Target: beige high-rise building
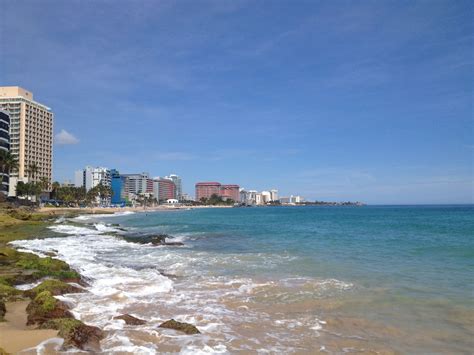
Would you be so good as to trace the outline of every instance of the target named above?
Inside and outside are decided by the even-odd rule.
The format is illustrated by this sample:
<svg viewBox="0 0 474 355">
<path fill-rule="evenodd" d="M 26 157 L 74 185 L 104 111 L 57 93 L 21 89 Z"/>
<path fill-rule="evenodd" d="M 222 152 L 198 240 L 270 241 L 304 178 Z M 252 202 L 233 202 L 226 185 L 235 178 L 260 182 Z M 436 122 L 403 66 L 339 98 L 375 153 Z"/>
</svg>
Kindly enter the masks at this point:
<svg viewBox="0 0 474 355">
<path fill-rule="evenodd" d="M 9 195 L 15 195 L 16 185 L 18 181 L 39 181 L 43 178 L 47 178 L 50 184 L 52 176 L 53 114 L 50 108 L 33 100 L 33 93 L 16 86 L 9 87 L 0 87 L 0 108 L 8 112 L 10 116 L 10 138 L 11 144 L 10 149 L 12 154 L 18 159 L 19 167 L 18 171 L 11 175 Z M 33 175 L 30 171 L 29 167 L 33 164 L 37 165 L 38 171 Z"/>
</svg>

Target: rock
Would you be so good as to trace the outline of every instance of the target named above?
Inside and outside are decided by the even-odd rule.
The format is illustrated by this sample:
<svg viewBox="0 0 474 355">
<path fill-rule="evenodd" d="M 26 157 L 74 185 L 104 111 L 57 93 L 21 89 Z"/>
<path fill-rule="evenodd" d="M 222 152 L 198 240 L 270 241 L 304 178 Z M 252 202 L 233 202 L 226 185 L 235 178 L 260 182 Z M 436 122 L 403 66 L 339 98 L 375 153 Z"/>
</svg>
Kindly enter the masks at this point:
<svg viewBox="0 0 474 355">
<path fill-rule="evenodd" d="M 4 301 L 13 300 L 22 294 L 22 291 L 16 289 L 10 285 L 9 284 L 0 282 L 0 300 Z"/>
<path fill-rule="evenodd" d="M 146 321 L 135 317 L 128 314 L 124 314 L 119 316 L 114 317 L 114 319 L 117 319 L 124 320 L 127 325 L 142 325 L 146 323 Z"/>
<path fill-rule="evenodd" d="M 62 319 L 55 319 L 44 323 L 40 328 L 52 329 L 56 329 L 59 331 L 58 335 L 64 339 L 62 350 L 66 351 L 71 348 L 76 348 L 94 353 L 100 352 L 100 340 L 104 338 L 104 334 L 102 330 L 96 327 L 87 325 L 77 319 L 64 318 Z"/>
<path fill-rule="evenodd" d="M 4 317 L 6 313 L 6 307 L 4 302 L 0 298 L 0 321 L 3 321 Z"/>
<path fill-rule="evenodd" d="M 65 294 L 70 293 L 79 293 L 84 292 L 84 290 L 75 286 L 69 284 L 59 280 L 49 279 L 44 281 L 39 285 L 30 290 L 26 291 L 25 293 L 32 298 L 44 291 L 49 291 L 53 296 Z"/>
<path fill-rule="evenodd" d="M 200 332 L 195 326 L 188 323 L 180 322 L 177 321 L 173 319 L 172 319 L 162 323 L 159 327 L 161 328 L 165 328 L 172 329 L 184 332 L 184 333 L 189 335 L 196 334 L 200 334 Z"/>
<path fill-rule="evenodd" d="M 180 242 L 167 242 L 160 245 L 171 246 L 184 246 L 184 243 Z"/>
<path fill-rule="evenodd" d="M 36 296 L 28 305 L 26 309 L 27 315 L 27 325 L 37 324 L 40 325 L 52 319 L 63 318 L 73 318 L 73 316 L 66 305 L 66 304 L 54 298 L 50 291 L 43 291 L 36 295 Z"/>
</svg>

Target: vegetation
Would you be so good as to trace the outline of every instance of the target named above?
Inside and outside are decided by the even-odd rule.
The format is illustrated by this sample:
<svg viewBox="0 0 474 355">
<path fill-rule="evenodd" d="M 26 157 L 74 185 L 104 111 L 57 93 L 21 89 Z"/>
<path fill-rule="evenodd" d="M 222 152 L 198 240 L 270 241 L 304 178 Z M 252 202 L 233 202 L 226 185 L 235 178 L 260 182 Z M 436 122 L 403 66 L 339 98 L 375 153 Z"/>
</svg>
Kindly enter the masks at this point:
<svg viewBox="0 0 474 355">
<path fill-rule="evenodd" d="M 158 327 L 163 328 L 165 328 L 172 329 L 184 332 L 184 333 L 189 335 L 196 334 L 200 334 L 200 332 L 194 325 L 187 323 L 177 321 L 173 319 L 172 319 L 163 323 Z"/>
<path fill-rule="evenodd" d="M 212 194 L 210 198 L 204 198 L 204 197 L 200 199 L 200 202 L 205 205 L 232 205 L 236 202 L 235 201 L 231 199 L 227 199 L 225 200 L 220 196 L 216 194 Z"/>
<path fill-rule="evenodd" d="M 53 182 L 52 187 L 51 198 L 59 203 L 69 206 L 94 206 L 100 204 L 107 204 L 110 200 L 113 193 L 111 187 L 100 184 L 86 192 L 85 187 L 62 186 L 57 182 Z"/>
<path fill-rule="evenodd" d="M 11 152 L 7 152 L 2 150 L 0 150 L 0 172 L 6 174 L 10 175 L 12 173 L 18 170 L 18 165 L 19 167 L 18 161 L 12 154 Z"/>
<path fill-rule="evenodd" d="M 49 279 L 44 281 L 39 285 L 30 290 L 26 291 L 26 292 L 30 297 L 34 297 L 40 293 L 46 291 L 50 292 L 53 295 L 60 295 L 68 293 L 75 293 L 82 292 L 82 289 L 76 287 L 62 281 L 54 279 Z"/>
<path fill-rule="evenodd" d="M 54 310 L 57 304 L 57 301 L 52 295 L 49 291 L 44 291 L 40 293 L 34 298 L 34 302 L 38 304 L 39 305 L 38 310 L 43 314 L 45 314 Z"/>
</svg>

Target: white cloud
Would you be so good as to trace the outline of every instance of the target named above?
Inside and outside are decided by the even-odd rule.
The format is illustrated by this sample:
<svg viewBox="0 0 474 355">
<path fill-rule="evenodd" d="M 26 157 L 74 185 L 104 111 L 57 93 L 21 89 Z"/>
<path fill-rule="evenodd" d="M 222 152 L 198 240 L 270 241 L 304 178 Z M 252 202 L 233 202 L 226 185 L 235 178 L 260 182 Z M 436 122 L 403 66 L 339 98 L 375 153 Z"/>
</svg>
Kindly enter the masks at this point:
<svg viewBox="0 0 474 355">
<path fill-rule="evenodd" d="M 77 138 L 72 134 L 63 129 L 58 133 L 56 134 L 55 139 L 55 143 L 59 145 L 70 145 L 79 143 L 79 139 Z"/>
</svg>

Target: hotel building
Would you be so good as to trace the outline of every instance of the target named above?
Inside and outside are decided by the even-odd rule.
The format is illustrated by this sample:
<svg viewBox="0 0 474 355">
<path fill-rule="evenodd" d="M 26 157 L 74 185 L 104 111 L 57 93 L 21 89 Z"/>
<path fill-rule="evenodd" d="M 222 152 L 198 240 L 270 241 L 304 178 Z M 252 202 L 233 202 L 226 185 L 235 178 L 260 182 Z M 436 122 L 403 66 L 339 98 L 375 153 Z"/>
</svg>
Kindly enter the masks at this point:
<svg viewBox="0 0 474 355">
<path fill-rule="evenodd" d="M 155 185 L 154 194 L 154 196 L 159 202 L 164 201 L 171 199 L 175 199 L 176 193 L 176 186 L 174 182 L 174 181 L 169 178 L 162 178 L 157 177 L 153 181 Z"/>
<path fill-rule="evenodd" d="M 10 119 L 8 113 L 0 110 L 0 152 L 6 153 L 10 151 Z M 9 176 L 8 171 L 4 171 L 0 166 L 0 193 L 3 193 L 4 195 L 8 195 L 9 187 Z"/>
<path fill-rule="evenodd" d="M 195 184 L 195 197 L 196 201 L 200 201 L 202 198 L 206 198 L 206 199 L 210 198 L 213 194 L 219 195 L 220 194 L 220 190 L 221 184 L 218 182 L 200 182 Z"/>
<path fill-rule="evenodd" d="M 98 167 L 94 168 L 90 166 L 86 166 L 83 170 L 79 170 L 75 172 L 75 187 L 85 187 L 86 191 L 88 191 L 100 184 L 111 187 L 111 173 L 109 169 L 102 167 Z"/>
<path fill-rule="evenodd" d="M 177 175 L 173 174 L 169 174 L 171 175 L 165 177 L 165 179 L 168 179 L 173 181 L 175 185 L 175 196 L 172 198 L 175 198 L 179 200 L 180 202 L 182 199 L 182 183 L 181 178 Z"/>
<path fill-rule="evenodd" d="M 126 177 L 128 180 L 127 186 L 128 190 L 127 192 L 130 197 L 134 195 L 135 196 L 146 194 L 153 194 L 153 179 L 151 179 L 149 173 L 143 172 L 144 173 L 132 174 L 123 174 L 120 176 Z"/>
<path fill-rule="evenodd" d="M 39 181 L 44 178 L 51 183 L 52 174 L 53 114 L 50 108 L 33 100 L 33 93 L 16 86 L 10 87 L 0 87 L 0 109 L 8 112 L 10 117 L 10 137 L 11 145 L 10 150 L 13 156 L 17 159 L 19 164 L 18 171 L 12 174 L 10 180 L 9 195 L 15 195 L 16 189 L 16 184 L 19 180 L 24 181 L 32 180 Z M 38 168 L 38 172 L 33 177 L 28 175 L 28 167 L 34 163 Z"/>
<path fill-rule="evenodd" d="M 231 184 L 227 185 L 222 185 L 220 191 L 220 196 L 225 200 L 231 199 L 232 200 L 236 202 L 240 202 L 240 194 L 239 189 L 240 189 L 239 185 Z"/>
<path fill-rule="evenodd" d="M 200 182 L 195 184 L 195 191 L 196 201 L 199 201 L 203 198 L 209 199 L 214 194 L 224 199 L 231 199 L 236 202 L 240 201 L 240 196 L 239 185 L 232 184 L 226 185 L 222 185 L 218 182 Z"/>
</svg>

